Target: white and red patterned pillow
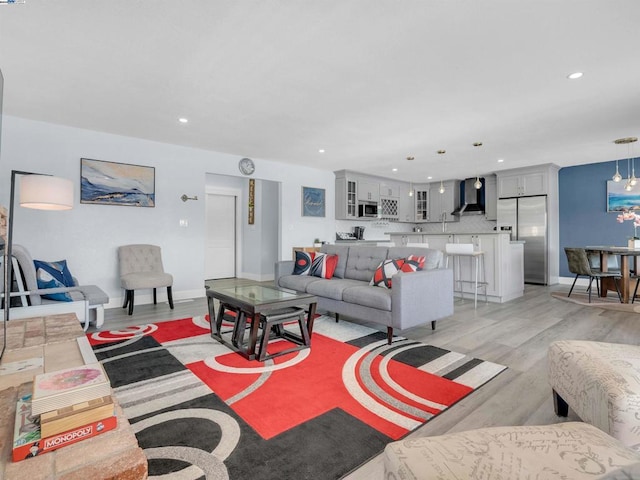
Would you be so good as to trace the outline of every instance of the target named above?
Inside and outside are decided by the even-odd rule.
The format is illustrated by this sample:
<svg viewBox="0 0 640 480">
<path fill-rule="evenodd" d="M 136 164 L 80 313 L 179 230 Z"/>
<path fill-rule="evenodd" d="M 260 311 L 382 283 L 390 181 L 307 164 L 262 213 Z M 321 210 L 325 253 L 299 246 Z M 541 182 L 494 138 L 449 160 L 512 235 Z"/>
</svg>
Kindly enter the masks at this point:
<svg viewBox="0 0 640 480">
<path fill-rule="evenodd" d="M 425 256 L 409 255 L 405 260 L 405 264 L 401 267 L 403 272 L 410 273 L 423 270 L 425 262 Z"/>
<path fill-rule="evenodd" d="M 400 271 L 402 271 L 402 269 L 405 264 L 405 258 L 398 258 L 396 259 L 387 259 L 382 261 L 377 268 L 369 284 L 372 285 L 390 289 L 392 288 L 392 277 Z"/>
<path fill-rule="evenodd" d="M 323 253 L 315 253 L 313 259 L 311 268 L 310 275 L 316 276 L 322 278 L 328 279 L 332 278 L 338 263 L 338 255 L 331 255 Z"/>
<path fill-rule="evenodd" d="M 328 279 L 332 278 L 338 263 L 338 255 L 330 255 L 323 253 L 296 251 L 295 254 L 295 263 L 293 273 L 295 275 L 310 275 L 322 278 Z"/>
<path fill-rule="evenodd" d="M 378 286 L 389 289 L 392 289 L 392 277 L 399 272 L 410 273 L 422 270 L 425 262 L 425 256 L 419 256 L 411 255 L 406 258 L 389 259 L 382 261 L 377 268 L 371 281 L 370 280 L 370 285 Z"/>
</svg>

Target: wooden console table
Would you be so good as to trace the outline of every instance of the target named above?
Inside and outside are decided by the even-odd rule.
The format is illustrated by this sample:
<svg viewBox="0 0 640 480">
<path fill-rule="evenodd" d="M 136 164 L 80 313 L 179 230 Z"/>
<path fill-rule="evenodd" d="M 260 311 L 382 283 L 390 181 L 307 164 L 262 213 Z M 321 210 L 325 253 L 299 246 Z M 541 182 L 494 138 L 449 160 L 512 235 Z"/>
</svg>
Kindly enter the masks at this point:
<svg viewBox="0 0 640 480">
<path fill-rule="evenodd" d="M 84 332 L 75 314 L 64 314 L 20 320 L 11 320 L 7 326 L 7 348 L 0 362 L 0 412 L 0 477 L 7 480 L 20 479 L 40 480 L 77 478 L 96 480 L 142 480 L 147 478 L 147 461 L 143 451 L 138 445 L 135 435 L 120 406 L 116 405 L 118 421 L 116 429 L 45 454 L 14 463 L 11 459 L 16 402 L 19 397 L 31 393 L 33 377 L 38 373 L 77 366 L 85 363 L 77 337 L 84 337 Z M 29 363 L 33 367 L 7 374 L 7 369 L 21 361 Z"/>
</svg>

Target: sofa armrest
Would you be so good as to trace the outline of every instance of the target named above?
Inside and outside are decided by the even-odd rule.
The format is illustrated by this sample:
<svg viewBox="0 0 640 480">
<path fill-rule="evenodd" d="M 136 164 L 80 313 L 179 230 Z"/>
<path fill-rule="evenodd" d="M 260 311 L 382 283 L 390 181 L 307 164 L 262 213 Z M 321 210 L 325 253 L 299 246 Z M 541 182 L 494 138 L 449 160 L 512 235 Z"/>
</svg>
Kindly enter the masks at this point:
<svg viewBox="0 0 640 480">
<path fill-rule="evenodd" d="M 275 277 L 274 281 L 276 286 L 279 286 L 279 278 L 286 275 L 291 275 L 294 269 L 295 261 L 291 260 L 287 260 L 285 261 L 279 261 L 275 263 Z"/>
<path fill-rule="evenodd" d="M 392 300 L 392 326 L 401 330 L 436 320 L 452 315 L 454 311 L 453 304 L 454 299 L 453 292 L 453 269 L 433 269 L 410 273 L 399 273 L 393 277 Z"/>
</svg>

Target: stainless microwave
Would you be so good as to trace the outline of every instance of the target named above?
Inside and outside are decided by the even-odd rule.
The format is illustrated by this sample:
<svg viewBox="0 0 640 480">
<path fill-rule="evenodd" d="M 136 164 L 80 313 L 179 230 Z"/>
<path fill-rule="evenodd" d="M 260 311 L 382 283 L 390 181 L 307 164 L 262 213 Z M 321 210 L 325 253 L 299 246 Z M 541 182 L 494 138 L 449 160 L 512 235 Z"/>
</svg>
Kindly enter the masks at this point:
<svg viewBox="0 0 640 480">
<path fill-rule="evenodd" d="M 374 203 L 360 203 L 358 207 L 358 217 L 378 217 L 378 205 Z"/>
</svg>

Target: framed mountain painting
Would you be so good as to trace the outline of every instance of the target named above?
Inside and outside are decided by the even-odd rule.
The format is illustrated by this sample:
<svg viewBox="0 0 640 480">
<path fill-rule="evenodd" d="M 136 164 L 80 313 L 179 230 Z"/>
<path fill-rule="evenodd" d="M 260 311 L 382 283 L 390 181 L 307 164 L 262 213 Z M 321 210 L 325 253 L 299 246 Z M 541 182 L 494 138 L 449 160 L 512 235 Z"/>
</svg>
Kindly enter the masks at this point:
<svg viewBox="0 0 640 480">
<path fill-rule="evenodd" d="M 81 194 L 80 203 L 90 204 L 117 205 L 143 207 L 155 207 L 155 168 L 153 167 L 81 158 Z"/>
</svg>

